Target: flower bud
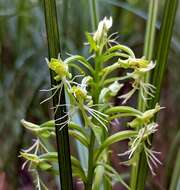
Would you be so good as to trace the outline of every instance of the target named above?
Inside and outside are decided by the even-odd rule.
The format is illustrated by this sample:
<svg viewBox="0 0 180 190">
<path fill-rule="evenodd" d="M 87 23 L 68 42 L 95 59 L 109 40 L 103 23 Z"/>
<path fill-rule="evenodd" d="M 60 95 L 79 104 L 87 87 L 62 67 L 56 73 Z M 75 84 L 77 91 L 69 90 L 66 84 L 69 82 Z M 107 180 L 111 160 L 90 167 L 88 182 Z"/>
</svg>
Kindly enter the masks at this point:
<svg viewBox="0 0 180 190">
<path fill-rule="evenodd" d="M 50 62 L 48 62 L 48 65 L 50 69 L 54 71 L 57 75 L 55 78 L 57 80 L 68 77 L 70 77 L 70 74 L 68 69 L 68 65 L 63 62 L 62 60 L 58 59 L 51 58 Z"/>
<path fill-rule="evenodd" d="M 98 28 L 93 37 L 94 41 L 98 43 L 102 41 L 104 37 L 107 37 L 107 33 L 110 28 L 111 28 L 112 24 L 112 18 L 111 16 L 108 20 L 107 17 L 106 17 L 101 21 L 99 23 Z"/>
</svg>

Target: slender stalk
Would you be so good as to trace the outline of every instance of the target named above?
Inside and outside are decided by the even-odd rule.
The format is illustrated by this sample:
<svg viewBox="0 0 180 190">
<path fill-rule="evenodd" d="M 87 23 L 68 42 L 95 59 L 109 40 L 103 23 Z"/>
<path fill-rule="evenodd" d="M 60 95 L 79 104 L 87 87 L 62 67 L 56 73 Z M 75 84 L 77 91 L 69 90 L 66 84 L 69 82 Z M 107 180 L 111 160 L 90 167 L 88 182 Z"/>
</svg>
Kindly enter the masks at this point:
<svg viewBox="0 0 180 190">
<path fill-rule="evenodd" d="M 165 3 L 164 14 L 159 34 L 158 39 L 159 41 L 157 45 L 157 53 L 155 57 L 157 61 L 156 62 L 157 65 L 153 74 L 152 80 L 152 84 L 156 87 L 156 93 L 154 98 L 149 102 L 149 106 L 150 108 L 154 108 L 155 104 L 159 101 L 162 82 L 167 61 L 170 44 L 172 35 L 172 31 L 174 23 L 176 12 L 178 1 L 179 0 L 166 0 Z M 137 165 L 132 169 L 131 190 L 144 190 L 145 188 L 145 183 L 148 171 L 148 168 L 146 160 L 145 154 L 146 153 L 142 152 L 139 157 L 137 161 Z M 142 109 L 146 108 L 140 104 Z"/>
<path fill-rule="evenodd" d="M 92 26 L 92 30 L 95 31 L 98 25 L 99 19 L 97 8 L 97 1 L 99 0 L 89 0 L 90 9 L 91 19 Z"/>
<path fill-rule="evenodd" d="M 143 53 L 146 59 L 151 60 L 153 55 L 154 44 L 155 34 L 156 21 L 158 8 L 158 0 L 151 0 L 149 3 L 149 14 L 147 24 L 146 34 L 145 38 L 144 53 Z M 137 158 L 137 165 L 136 165 L 132 167 L 131 178 L 131 186 L 132 190 L 135 190 L 138 182 L 138 174 L 139 170 L 138 169 L 141 163 L 145 161 L 145 156 L 144 152 L 138 157 Z M 138 105 L 138 109 L 142 111 L 145 111 L 146 109 L 146 104 L 139 94 Z M 150 75 L 148 72 L 144 78 L 144 82 L 149 82 Z M 143 177 L 142 175 L 141 177 Z M 145 182 L 145 179 L 144 180 Z"/>
<path fill-rule="evenodd" d="M 173 28 L 176 14 L 177 9 L 179 0 L 166 0 L 164 10 L 164 14 L 162 24 L 160 29 L 159 38 L 159 42 L 157 48 L 156 61 L 157 59 L 157 65 L 154 71 L 152 79 L 153 79 L 152 82 L 153 84 L 156 88 L 156 92 L 155 97 L 151 102 L 151 107 L 154 107 L 156 103 L 157 102 L 158 102 L 160 98 L 160 94 L 162 82 L 163 81 L 164 73 L 166 68 L 169 51 L 172 35 Z"/>
<path fill-rule="evenodd" d="M 173 171 L 175 167 L 174 163 L 174 159 L 176 158 L 178 154 L 178 150 L 180 146 L 180 130 L 179 130 L 176 135 L 175 138 L 174 138 L 171 146 L 169 152 L 166 164 L 166 189 L 169 189 L 170 183 L 173 183 L 171 182 L 173 178 L 172 176 L 173 172 Z M 180 159 L 180 156 L 179 157 Z"/>
<path fill-rule="evenodd" d="M 152 60 L 153 56 L 154 43 L 155 39 L 156 28 L 156 24 L 158 8 L 158 0 L 150 0 L 149 5 L 148 18 L 147 22 L 147 26 L 145 38 L 144 50 L 143 54 L 147 60 L 148 59 L 150 61 Z M 142 111 L 145 111 L 146 109 L 146 103 L 141 97 L 139 93 L 138 105 L 138 109 Z M 150 73 L 147 73 L 144 78 L 144 82 L 149 82 L 150 77 Z"/>
<path fill-rule="evenodd" d="M 69 19 L 69 14 L 67 14 L 69 8 L 70 2 L 69 0 L 63 0 L 62 3 L 62 7 L 61 20 L 63 21 L 61 21 L 63 28 L 61 30 L 62 35 L 61 42 L 61 47 L 63 51 L 62 53 L 62 57 L 64 56 L 64 52 L 66 52 L 66 40 L 68 33 L 67 35 L 68 31 Z"/>
<path fill-rule="evenodd" d="M 85 190 L 91 190 L 92 188 L 94 173 L 94 161 L 93 163 L 94 156 L 93 158 L 94 153 L 95 137 L 94 133 L 91 129 L 90 142 L 89 152 L 88 165 L 88 171 L 87 182 L 85 186 Z M 98 25 L 97 7 L 97 3 L 96 0 L 89 0 L 90 10 L 91 10 L 90 14 L 91 16 L 92 30 L 95 31 Z M 97 100 L 99 99 L 97 97 L 93 97 L 93 99 L 96 101 L 93 103 L 98 104 Z M 98 96 L 98 94 L 95 95 Z"/>
<path fill-rule="evenodd" d="M 173 173 L 171 180 L 171 184 L 169 190 L 174 190 L 178 189 L 178 185 L 180 178 L 180 149 L 179 149 L 176 159 L 176 160 Z"/>
<path fill-rule="evenodd" d="M 56 125 L 56 136 L 57 146 L 58 158 L 60 175 L 61 187 L 62 190 L 71 190 L 73 189 L 72 176 L 71 161 L 70 156 L 70 149 L 69 142 L 68 129 L 67 125 L 61 129 L 59 125 Z M 57 57 L 60 52 L 60 43 L 58 27 L 57 15 L 56 4 L 55 0 L 44 0 L 44 10 L 46 26 L 48 43 L 49 57 L 50 58 Z M 54 117 L 55 121 L 58 118 L 63 116 L 66 112 L 66 107 L 64 106 L 57 110 Z M 60 104 L 65 104 L 65 95 L 64 90 L 63 88 L 60 99 Z M 59 95 L 58 94 L 53 97 L 53 102 L 54 108 L 58 103 Z M 55 80 L 54 79 L 54 73 L 52 72 L 50 73 L 51 77 L 51 86 L 57 85 Z M 62 122 L 66 121 L 67 117 L 62 121 Z"/>
<path fill-rule="evenodd" d="M 85 190 L 91 190 L 92 188 L 93 179 L 94 173 L 94 165 L 93 161 L 94 149 L 95 140 L 95 136 L 93 132 L 94 131 L 91 131 L 90 142 L 89 154 L 88 167 L 88 176 L 87 180 L 88 179 L 86 184 L 85 186 Z"/>
</svg>

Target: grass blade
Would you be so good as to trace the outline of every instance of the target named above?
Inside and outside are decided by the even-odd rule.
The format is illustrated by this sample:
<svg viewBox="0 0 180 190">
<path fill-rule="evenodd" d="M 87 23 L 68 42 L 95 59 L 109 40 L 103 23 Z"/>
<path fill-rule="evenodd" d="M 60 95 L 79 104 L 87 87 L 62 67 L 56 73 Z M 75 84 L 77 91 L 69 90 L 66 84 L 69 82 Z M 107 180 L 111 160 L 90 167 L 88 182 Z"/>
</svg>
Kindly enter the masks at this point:
<svg viewBox="0 0 180 190">
<path fill-rule="evenodd" d="M 177 155 L 177 156 L 175 165 L 172 177 L 171 184 L 169 189 L 172 190 L 178 190 L 178 185 L 180 178 L 180 148 Z"/>
<path fill-rule="evenodd" d="M 153 76 L 152 84 L 156 87 L 156 94 L 151 104 L 151 107 L 154 107 L 155 103 L 159 101 L 160 97 L 160 95 L 161 87 L 164 75 L 164 72 L 166 68 L 169 51 L 172 35 L 173 28 L 176 14 L 176 12 L 178 5 L 178 0 L 166 0 L 164 10 L 164 14 L 162 24 L 160 30 L 159 37 L 159 41 L 157 49 L 157 56 L 156 54 L 157 65 L 154 71 Z"/>
<path fill-rule="evenodd" d="M 63 127 L 64 128 L 60 130 L 61 126 L 57 125 L 56 126 L 56 134 L 58 158 L 59 167 L 60 173 L 61 189 L 71 190 L 73 189 L 72 176 L 71 160 L 70 155 L 70 148 L 69 143 L 68 128 L 67 126 Z M 58 27 L 57 16 L 56 8 L 56 4 L 55 0 L 44 0 L 44 9 L 46 26 L 48 43 L 49 57 L 50 58 L 56 58 L 60 52 L 60 43 Z M 62 107 L 60 108 L 62 109 L 58 109 L 55 115 L 55 119 L 62 117 L 66 112 L 66 106 Z M 65 95 L 64 90 L 62 90 L 60 102 L 60 104 L 65 104 Z M 55 107 L 58 103 L 58 94 L 53 97 L 53 104 Z M 57 85 L 55 80 L 53 78 L 53 72 L 50 73 L 51 77 L 51 85 Z M 63 122 L 67 120 L 66 116 L 62 122 Z"/>
<path fill-rule="evenodd" d="M 174 158 L 176 158 L 178 154 L 178 150 L 180 145 L 180 130 L 179 130 L 176 135 L 174 139 L 173 140 L 172 144 L 170 148 L 168 158 L 166 164 L 166 189 L 169 189 L 169 187 L 171 183 L 171 179 L 173 179 L 172 174 L 175 167 L 174 162 Z"/>
<path fill-rule="evenodd" d="M 99 19 L 97 8 L 97 1 L 99 0 L 89 0 L 90 12 L 91 16 L 92 30 L 95 31 L 98 25 Z"/>
</svg>

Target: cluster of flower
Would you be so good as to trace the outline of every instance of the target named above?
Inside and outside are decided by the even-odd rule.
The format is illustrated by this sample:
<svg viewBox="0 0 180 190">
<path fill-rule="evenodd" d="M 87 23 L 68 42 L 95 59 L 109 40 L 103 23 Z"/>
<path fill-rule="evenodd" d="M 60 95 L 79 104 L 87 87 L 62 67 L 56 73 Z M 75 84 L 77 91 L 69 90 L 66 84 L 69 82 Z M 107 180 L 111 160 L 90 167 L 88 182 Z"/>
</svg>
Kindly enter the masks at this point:
<svg viewBox="0 0 180 190">
<path fill-rule="evenodd" d="M 136 164 L 136 160 L 137 154 L 144 151 L 146 155 L 148 165 L 154 175 L 152 164 L 156 167 L 160 162 L 155 155 L 157 152 L 150 149 L 150 145 L 149 136 L 157 131 L 157 124 L 153 120 L 154 115 L 162 108 L 157 104 L 155 108 L 144 112 L 139 111 L 129 106 L 113 106 L 111 102 L 111 98 L 116 96 L 127 80 L 132 81 L 132 89 L 127 93 L 120 95 L 119 98 L 123 99 L 122 104 L 125 104 L 133 95 L 138 89 L 141 96 L 144 101 L 152 97 L 155 92 L 155 88 L 153 85 L 144 82 L 145 75 L 155 67 L 155 63 L 144 58 L 136 58 L 133 52 L 129 47 L 119 44 L 113 36 L 117 34 L 115 33 L 109 36 L 108 33 L 112 25 L 112 18 L 108 19 L 105 17 L 99 24 L 96 32 L 92 34 L 86 33 L 86 34 L 91 55 L 88 59 L 78 55 L 72 55 L 63 61 L 60 57 L 57 59 L 46 60 L 49 68 L 54 72 L 54 78 L 58 84 L 47 91 L 53 91 L 52 96 L 42 102 L 44 102 L 52 98 L 58 92 L 61 99 L 62 88 L 66 93 L 66 94 L 69 99 L 70 104 L 62 105 L 59 104 L 55 106 L 56 110 L 62 106 L 66 106 L 68 110 L 66 114 L 59 118 L 49 125 L 48 123 L 40 126 L 22 120 L 23 125 L 35 133 L 38 139 L 31 148 L 21 153 L 24 158 L 37 165 L 41 163 L 41 167 L 50 170 L 54 168 L 47 163 L 45 165 L 45 156 L 38 156 L 38 147 L 42 146 L 46 154 L 50 154 L 49 158 L 54 157 L 41 142 L 40 138 L 54 136 L 54 123 L 61 126 L 60 129 L 68 125 L 70 129 L 70 134 L 78 140 L 89 149 L 90 143 L 89 130 L 93 132 L 98 143 L 96 148 L 100 153 L 96 155 L 97 166 L 104 166 L 104 171 L 111 166 L 107 166 L 107 151 L 101 151 L 104 150 L 108 150 L 108 146 L 114 142 L 112 136 L 109 135 L 109 126 L 112 119 L 118 119 L 122 117 L 134 116 L 133 120 L 127 124 L 132 129 L 128 134 L 129 128 L 127 131 L 126 139 L 130 139 L 129 150 L 119 155 L 129 155 L 128 164 Z M 85 127 L 81 128 L 78 124 L 72 124 L 73 120 L 73 114 L 79 112 L 81 116 Z M 125 76 L 117 77 L 113 77 L 112 74 L 118 69 L 124 69 L 126 72 Z M 81 169 L 85 172 L 80 177 L 86 184 L 87 173 L 87 169 Z M 74 76 L 70 71 L 72 66 L 81 74 Z M 122 139 L 121 132 L 115 137 L 121 139 Z M 35 153 L 31 154 L 30 153 L 33 149 L 35 149 Z M 115 175 L 115 171 L 111 168 L 111 172 Z M 65 117 L 69 118 L 65 121 L 64 121 Z M 76 81 L 77 77 L 80 82 Z M 106 165 L 102 165 L 103 161 Z"/>
</svg>

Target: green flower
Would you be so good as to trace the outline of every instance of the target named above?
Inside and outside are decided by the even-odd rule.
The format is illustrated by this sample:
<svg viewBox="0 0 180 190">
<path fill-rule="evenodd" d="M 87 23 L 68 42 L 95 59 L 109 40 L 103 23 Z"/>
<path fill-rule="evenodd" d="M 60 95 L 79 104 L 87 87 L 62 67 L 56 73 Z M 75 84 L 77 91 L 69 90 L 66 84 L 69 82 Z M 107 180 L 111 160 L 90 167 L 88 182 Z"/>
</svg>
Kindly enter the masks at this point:
<svg viewBox="0 0 180 190">
<path fill-rule="evenodd" d="M 158 124 L 157 124 L 153 122 L 144 127 L 140 129 L 136 137 L 135 138 L 131 138 L 129 145 L 131 147 L 127 151 L 118 155 L 121 156 L 128 155 L 129 160 L 126 162 L 124 163 L 132 164 L 136 164 L 137 162 L 136 157 L 140 152 L 144 151 L 144 154 L 145 152 L 147 162 L 152 174 L 155 175 L 153 168 L 153 166 L 158 167 L 158 164 L 162 164 L 161 163 L 155 155 L 161 153 L 153 150 L 152 150 L 147 146 L 146 141 L 147 139 L 148 144 L 151 145 L 150 141 L 149 140 L 149 136 L 153 134 L 157 131 Z"/>
<path fill-rule="evenodd" d="M 128 127 L 129 126 L 132 128 L 138 128 L 142 126 L 142 125 L 146 125 L 151 122 L 151 120 L 155 115 L 156 113 L 162 109 L 164 108 L 159 106 L 161 105 L 157 104 L 156 105 L 154 109 L 152 109 L 148 110 L 143 113 L 142 116 L 139 116 L 132 121 L 128 123 Z"/>
<path fill-rule="evenodd" d="M 125 69 L 129 68 L 135 70 L 131 73 L 127 73 L 126 78 L 133 79 L 134 81 L 132 84 L 132 90 L 131 90 L 127 93 L 120 96 L 119 98 L 124 99 L 123 104 L 127 102 L 132 96 L 136 91 L 136 90 L 140 90 L 140 94 L 143 100 L 145 101 L 148 99 L 147 96 L 148 94 L 150 97 L 154 97 L 155 89 L 156 89 L 153 85 L 144 82 L 144 78 L 145 74 L 154 68 L 156 64 L 151 61 L 151 62 L 148 61 L 144 59 L 129 58 L 129 59 L 124 61 L 119 59 L 118 61 L 120 66 L 120 67 Z"/>
<path fill-rule="evenodd" d="M 71 73 L 70 75 L 68 68 L 68 65 L 66 64 L 60 59 L 51 58 L 50 63 L 47 59 L 48 66 L 50 69 L 54 71 L 57 75 L 56 77 L 55 75 L 55 80 L 59 81 L 60 80 L 67 77 L 69 78 L 71 77 Z"/>
<path fill-rule="evenodd" d="M 76 99 L 80 101 L 81 100 L 82 100 L 86 99 L 87 93 L 87 91 L 79 86 L 73 86 L 71 89 L 71 91 Z"/>
<path fill-rule="evenodd" d="M 107 37 L 107 33 L 110 28 L 112 27 L 112 21 L 113 23 L 112 18 L 111 16 L 108 20 L 106 16 L 102 21 L 101 21 L 99 22 L 97 31 L 95 32 L 93 37 L 94 41 L 96 41 L 98 44 L 101 40 L 102 41 L 103 38 Z"/>
<path fill-rule="evenodd" d="M 119 59 L 118 62 L 121 68 L 128 69 L 128 68 L 133 69 L 135 70 L 133 71 L 143 72 L 147 72 L 151 70 L 155 67 L 155 65 L 151 60 L 151 62 L 143 58 L 134 58 L 130 57 L 126 60 Z"/>
</svg>

